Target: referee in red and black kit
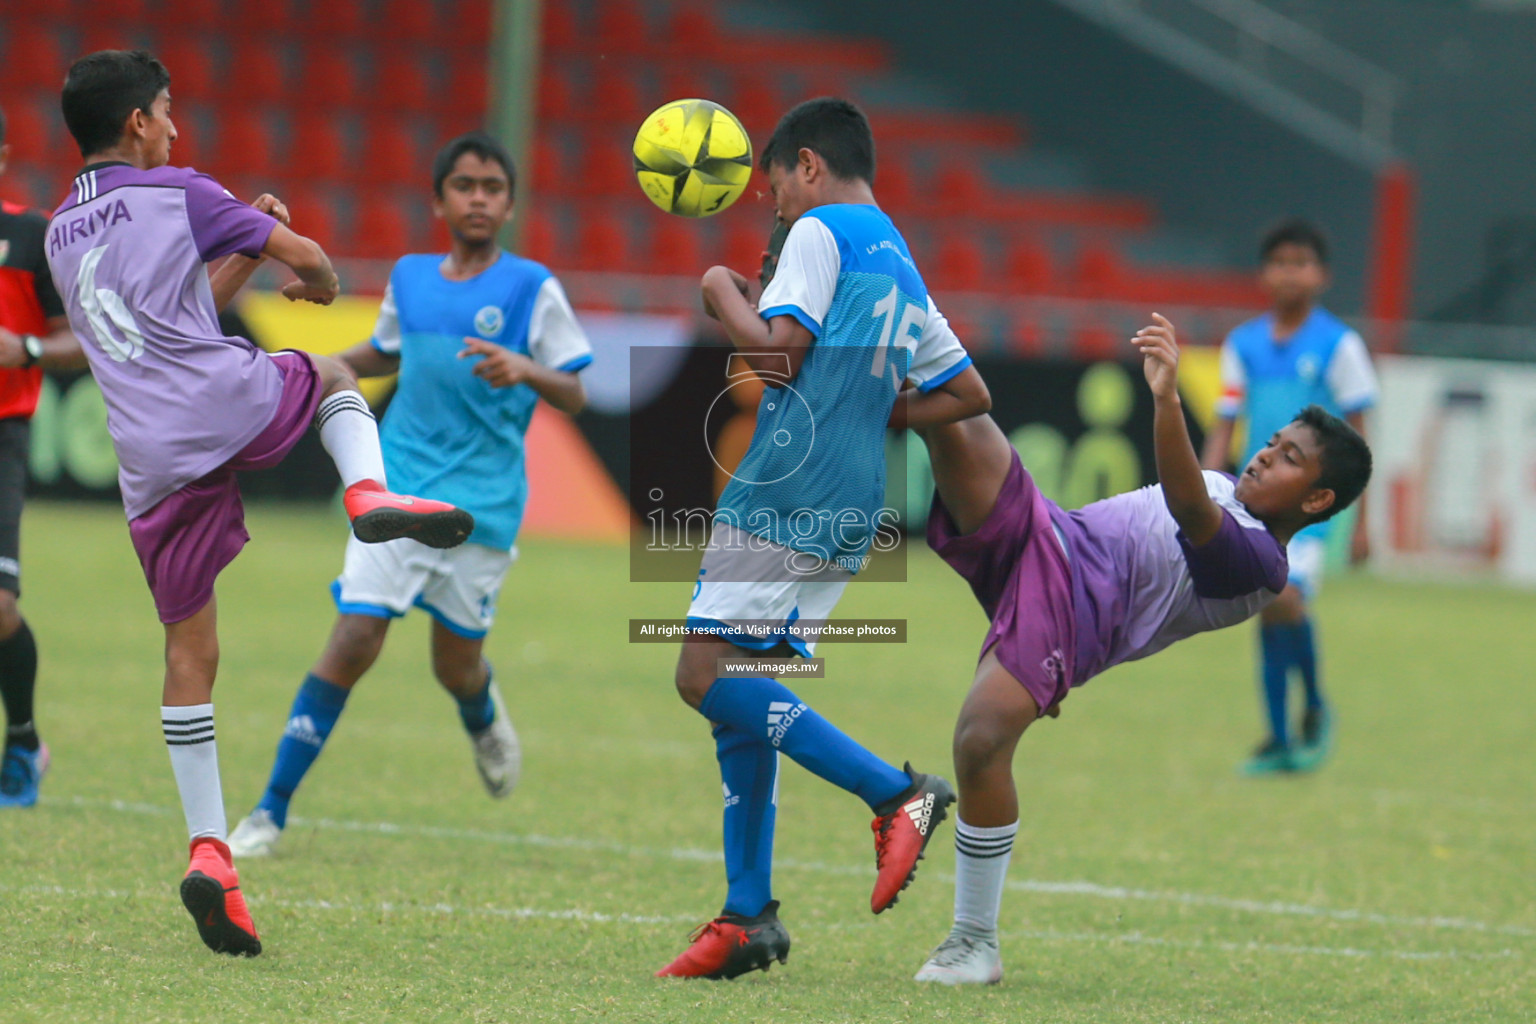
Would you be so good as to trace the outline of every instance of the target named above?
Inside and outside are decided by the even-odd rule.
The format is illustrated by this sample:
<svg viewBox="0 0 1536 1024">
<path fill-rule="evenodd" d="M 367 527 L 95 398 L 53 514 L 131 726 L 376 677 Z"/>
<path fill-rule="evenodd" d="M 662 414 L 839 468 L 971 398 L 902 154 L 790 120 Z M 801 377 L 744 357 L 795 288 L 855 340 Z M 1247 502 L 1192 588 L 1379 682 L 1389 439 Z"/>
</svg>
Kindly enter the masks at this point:
<svg viewBox="0 0 1536 1024">
<path fill-rule="evenodd" d="M 39 782 L 48 764 L 48 750 L 39 739 L 33 719 L 33 700 L 38 656 L 32 634 L 17 606 L 20 592 L 19 528 L 27 477 L 30 419 L 35 410 L 45 368 L 79 368 L 86 364 L 79 342 L 72 333 L 45 258 L 44 243 L 48 220 L 45 214 L 0 200 L 0 692 L 7 718 L 3 758 L 0 762 L 0 808 L 30 806 L 37 801 Z M 6 142 L 4 113 L 0 110 L 0 176 L 4 172 L 11 150 Z"/>
</svg>

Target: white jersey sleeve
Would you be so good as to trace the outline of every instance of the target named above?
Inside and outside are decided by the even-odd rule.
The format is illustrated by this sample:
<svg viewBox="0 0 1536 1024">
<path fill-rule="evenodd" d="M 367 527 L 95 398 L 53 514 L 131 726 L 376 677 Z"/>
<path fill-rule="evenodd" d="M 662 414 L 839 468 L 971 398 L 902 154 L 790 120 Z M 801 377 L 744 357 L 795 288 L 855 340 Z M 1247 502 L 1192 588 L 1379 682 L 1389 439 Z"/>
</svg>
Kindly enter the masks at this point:
<svg viewBox="0 0 1536 1024">
<path fill-rule="evenodd" d="M 824 319 L 830 309 L 840 273 L 841 261 L 837 243 L 827 225 L 815 217 L 807 215 L 799 218 L 787 235 L 774 276 L 759 300 L 758 311 L 765 320 L 782 315 L 793 315 L 813 336 L 819 338 Z"/>
<path fill-rule="evenodd" d="M 577 320 L 567 297 L 557 279 L 552 276 L 543 282 L 535 299 L 529 325 L 528 340 L 530 356 L 541 365 L 562 372 L 576 372 L 592 362 L 592 351 L 588 338 Z"/>
<path fill-rule="evenodd" d="M 928 392 L 940 386 L 960 373 L 971 364 L 971 360 L 943 314 L 939 311 L 930 295 L 927 300 L 927 316 L 913 356 L 907 378 L 919 391 Z"/>
<path fill-rule="evenodd" d="M 1376 405 L 1379 391 L 1377 381 L 1368 351 L 1360 335 L 1352 330 L 1345 333 L 1340 339 L 1326 373 L 1327 384 L 1339 409 L 1346 415 L 1359 412 Z"/>
<path fill-rule="evenodd" d="M 1236 419 L 1241 415 L 1246 398 L 1247 386 L 1246 368 L 1230 334 L 1221 344 L 1219 360 L 1220 392 L 1215 411 L 1218 416 L 1225 419 Z"/>
<path fill-rule="evenodd" d="M 398 357 L 401 352 L 401 338 L 398 313 L 391 283 L 386 288 L 371 339 L 371 344 L 376 350 L 385 355 Z"/>
</svg>

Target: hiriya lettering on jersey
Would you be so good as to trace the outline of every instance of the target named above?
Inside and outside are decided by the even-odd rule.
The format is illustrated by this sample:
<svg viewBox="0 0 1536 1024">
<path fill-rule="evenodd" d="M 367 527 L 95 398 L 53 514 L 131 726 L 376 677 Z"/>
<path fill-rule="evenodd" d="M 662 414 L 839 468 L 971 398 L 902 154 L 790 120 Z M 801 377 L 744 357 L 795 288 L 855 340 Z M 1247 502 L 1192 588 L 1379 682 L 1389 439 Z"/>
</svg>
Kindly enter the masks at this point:
<svg viewBox="0 0 1536 1024">
<path fill-rule="evenodd" d="M 56 220 L 51 227 L 49 238 L 49 255 L 53 256 L 63 247 L 83 238 L 89 238 L 105 227 L 114 225 L 123 220 L 132 221 L 133 217 L 125 201 L 119 199 L 110 206 L 90 211 L 87 216 Z"/>
</svg>

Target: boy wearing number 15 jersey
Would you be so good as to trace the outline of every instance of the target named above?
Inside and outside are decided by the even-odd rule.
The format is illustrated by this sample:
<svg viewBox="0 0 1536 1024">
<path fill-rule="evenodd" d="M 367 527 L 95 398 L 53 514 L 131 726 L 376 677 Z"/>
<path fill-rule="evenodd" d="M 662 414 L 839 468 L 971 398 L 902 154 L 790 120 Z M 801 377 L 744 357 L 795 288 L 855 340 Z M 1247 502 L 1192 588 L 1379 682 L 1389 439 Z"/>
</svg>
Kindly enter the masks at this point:
<svg viewBox="0 0 1536 1024">
<path fill-rule="evenodd" d="M 661 976 L 727 978 L 786 959 L 790 945 L 770 887 L 779 752 L 864 801 L 872 811 L 878 877 L 870 906 L 878 914 L 896 902 L 954 794 L 946 780 L 889 764 L 844 734 L 773 677 L 718 677 L 717 663 L 749 652 L 814 654 L 816 622 L 826 619 L 873 544 L 885 490 L 884 454 L 886 426 L 947 422 L 987 411 L 990 399 L 956 336 L 933 304 L 901 234 L 873 201 L 874 145 L 865 115 L 847 101 L 820 98 L 797 106 L 783 117 L 762 156 L 780 220 L 790 225 L 775 272 L 754 309 L 745 296 L 745 281 L 722 266 L 707 271 L 703 284 L 705 310 L 720 320 L 739 354 L 765 383 L 751 444 L 721 495 L 692 601 L 675 683 L 684 700 L 712 723 L 725 797 L 724 846 L 728 889 L 722 913 L 699 930 L 691 946 L 660 972 Z"/>
</svg>

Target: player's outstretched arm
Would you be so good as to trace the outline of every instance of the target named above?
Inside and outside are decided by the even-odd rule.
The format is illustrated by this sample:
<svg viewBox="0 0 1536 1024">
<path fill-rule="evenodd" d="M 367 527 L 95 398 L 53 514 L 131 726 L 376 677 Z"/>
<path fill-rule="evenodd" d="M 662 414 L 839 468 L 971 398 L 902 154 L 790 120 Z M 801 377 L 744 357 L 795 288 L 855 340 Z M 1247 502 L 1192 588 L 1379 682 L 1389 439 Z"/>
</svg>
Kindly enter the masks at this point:
<svg viewBox="0 0 1536 1024">
<path fill-rule="evenodd" d="M 287 265 L 300 280 L 283 285 L 282 294 L 291 301 L 303 300 L 329 306 L 339 292 L 339 280 L 329 259 L 317 243 L 294 232 L 285 225 L 278 224 L 269 237 L 262 253 Z"/>
<path fill-rule="evenodd" d="M 1153 313 L 1154 323 L 1141 329 L 1131 340 L 1144 357 L 1144 373 L 1154 398 L 1154 448 L 1157 470 L 1167 507 L 1191 545 L 1198 547 L 1216 537 L 1225 515 L 1208 494 L 1201 466 L 1188 432 L 1177 387 L 1179 352 L 1173 324 L 1160 314 Z"/>
<path fill-rule="evenodd" d="M 335 357 L 341 362 L 358 378 L 369 378 L 390 376 L 399 371 L 400 357 L 382 352 L 369 341 L 365 341 L 346 349 Z"/>
<path fill-rule="evenodd" d="M 765 371 L 772 374 L 774 383 L 783 382 L 784 358 L 788 358 L 789 380 L 794 378 L 815 338 L 794 316 L 782 315 L 764 321 L 748 298 L 748 283 L 743 276 L 723 266 L 715 266 L 706 271 L 701 286 L 705 313 L 719 321 L 733 344 L 754 371 Z M 758 356 L 773 356 L 760 361 Z"/>
<path fill-rule="evenodd" d="M 926 392 L 913 388 L 906 388 L 898 394 L 888 425 L 894 429 L 920 429 L 957 422 L 989 412 L 992 404 L 989 390 L 974 366 L 967 366 L 963 371 L 933 390 Z"/>
<path fill-rule="evenodd" d="M 0 326 L 0 368 L 16 368 L 37 365 L 45 369 L 64 370 L 83 369 L 89 364 L 80 342 L 73 332 L 65 315 L 47 318 L 48 333 L 36 338 L 39 351 L 34 355 L 23 340 L 23 336 Z"/>
<path fill-rule="evenodd" d="M 548 403 L 563 412 L 573 415 L 580 412 L 585 405 L 586 397 L 584 386 L 576 373 L 549 368 L 529 357 L 478 337 L 466 337 L 458 358 L 480 357 L 472 372 L 496 389 L 526 383 Z"/>
</svg>

